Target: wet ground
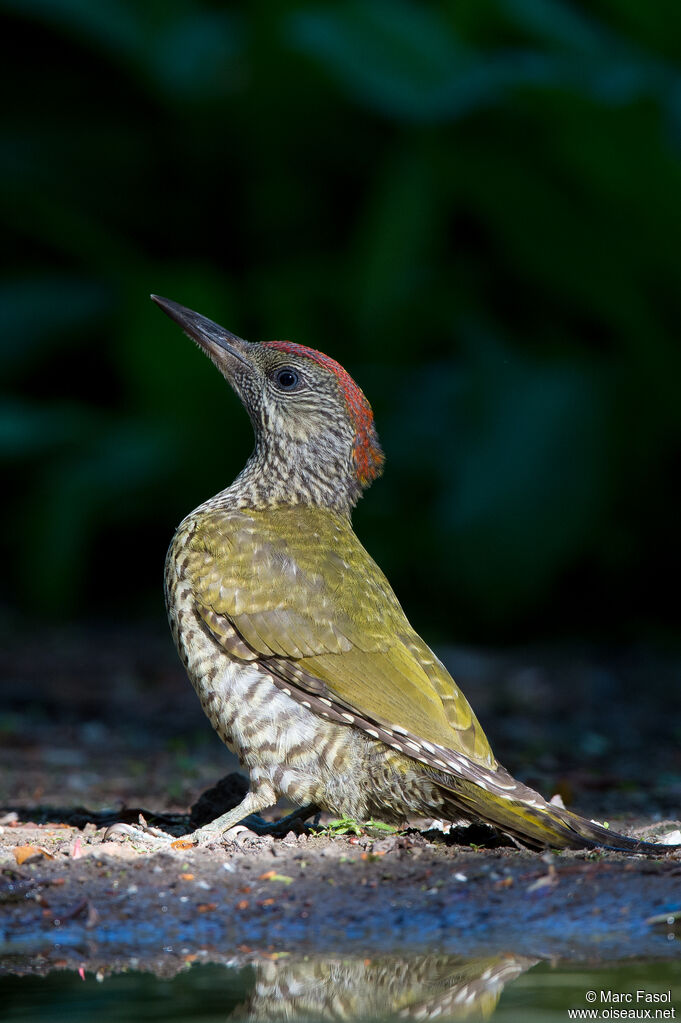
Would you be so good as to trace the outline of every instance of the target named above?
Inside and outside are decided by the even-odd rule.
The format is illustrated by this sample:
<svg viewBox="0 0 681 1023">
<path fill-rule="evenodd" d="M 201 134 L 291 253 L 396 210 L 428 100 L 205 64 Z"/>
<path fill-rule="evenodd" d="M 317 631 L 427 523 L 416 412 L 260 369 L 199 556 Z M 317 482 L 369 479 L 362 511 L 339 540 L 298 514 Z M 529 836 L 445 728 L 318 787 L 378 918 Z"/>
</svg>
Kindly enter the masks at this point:
<svg viewBox="0 0 681 1023">
<path fill-rule="evenodd" d="M 236 766 L 207 723 L 163 633 L 91 631 L 53 634 L 36 651 L 18 636 L 6 646 L 7 696 L 0 726 L 0 974 L 15 977 L 67 971 L 104 978 L 128 970 L 170 978 L 212 963 L 228 969 L 234 1006 L 264 995 L 268 988 L 306 990 L 318 1013 L 333 984 L 362 998 L 382 998 L 385 1010 L 430 999 L 443 1015 L 443 1001 L 481 987 L 494 1002 L 507 982 L 542 964 L 651 962 L 674 971 L 681 961 L 681 855 L 676 851 L 658 859 L 603 852 L 541 855 L 512 848 L 486 848 L 477 832 L 457 836 L 466 846 L 436 834 L 290 835 L 279 839 L 241 834 L 235 843 L 200 849 L 149 845 L 106 828 L 112 821 L 146 819 L 181 835 L 199 794 Z M 632 649 L 624 652 L 542 651 L 490 654 L 458 649 L 445 654 L 506 766 L 548 796 L 558 791 L 572 807 L 630 833 L 653 838 L 677 826 L 681 804 L 681 688 L 674 658 Z M 245 970 L 251 970 L 247 996 L 241 989 Z"/>
<path fill-rule="evenodd" d="M 432 843 L 419 834 L 358 839 L 297 836 L 244 839 L 246 848 L 172 849 L 151 854 L 133 839 L 104 840 L 104 830 L 88 827 L 76 834 L 72 828 L 15 828 L 4 834 L 0 897 L 3 913 L 4 967 L 25 968 L 39 956 L 42 971 L 59 962 L 102 962 L 155 959 L 161 950 L 220 961 L 225 951 L 358 954 L 416 953 L 425 946 L 452 955 L 485 955 L 510 951 L 529 957 L 598 957 L 616 959 L 629 954 L 663 958 L 680 956 L 675 929 L 681 925 L 681 858 L 674 854 L 662 859 L 574 853 L 538 855 L 514 849 L 475 850 Z"/>
</svg>

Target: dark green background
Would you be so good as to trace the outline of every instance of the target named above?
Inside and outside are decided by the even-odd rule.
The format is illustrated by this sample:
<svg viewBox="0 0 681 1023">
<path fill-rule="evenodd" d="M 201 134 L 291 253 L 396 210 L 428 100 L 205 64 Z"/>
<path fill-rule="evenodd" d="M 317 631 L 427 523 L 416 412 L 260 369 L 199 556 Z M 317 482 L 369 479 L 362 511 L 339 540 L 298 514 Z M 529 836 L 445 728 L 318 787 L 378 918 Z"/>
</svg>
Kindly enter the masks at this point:
<svg viewBox="0 0 681 1023">
<path fill-rule="evenodd" d="M 216 371 L 146 297 L 151 290 L 191 306 L 249 339 L 289 338 L 323 349 L 347 366 L 372 401 L 388 461 L 386 473 L 357 509 L 357 531 L 388 574 L 416 625 L 432 639 L 497 642 L 563 635 L 620 636 L 669 634 L 677 615 L 668 588 L 678 580 L 681 318 L 681 18 L 678 0 L 591 0 L 578 5 L 542 0 L 463 0 L 459 2 L 253 3 L 111 0 L 1 0 L 3 31 L 0 202 L 6 270 L 0 296 L 2 321 L 0 435 L 5 491 L 4 616 L 6 623 L 161 616 L 161 562 L 174 527 L 186 511 L 233 479 L 251 449 L 248 419 Z"/>
</svg>

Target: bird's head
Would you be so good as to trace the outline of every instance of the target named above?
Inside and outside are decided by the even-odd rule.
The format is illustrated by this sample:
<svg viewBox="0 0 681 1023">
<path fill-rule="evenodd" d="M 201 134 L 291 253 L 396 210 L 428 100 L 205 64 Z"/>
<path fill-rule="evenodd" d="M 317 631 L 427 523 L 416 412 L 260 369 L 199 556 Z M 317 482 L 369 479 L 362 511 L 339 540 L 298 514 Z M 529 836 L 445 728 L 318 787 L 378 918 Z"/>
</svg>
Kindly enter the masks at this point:
<svg viewBox="0 0 681 1023">
<path fill-rule="evenodd" d="M 383 458 L 370 405 L 353 379 L 336 361 L 319 351 L 288 341 L 273 341 L 254 344 L 237 337 L 207 318 L 166 298 L 151 297 L 209 356 L 242 401 L 252 421 L 256 439 L 255 450 L 240 480 L 259 491 L 253 497 L 271 504 L 307 502 L 349 511 L 361 494 L 382 471 Z"/>
</svg>

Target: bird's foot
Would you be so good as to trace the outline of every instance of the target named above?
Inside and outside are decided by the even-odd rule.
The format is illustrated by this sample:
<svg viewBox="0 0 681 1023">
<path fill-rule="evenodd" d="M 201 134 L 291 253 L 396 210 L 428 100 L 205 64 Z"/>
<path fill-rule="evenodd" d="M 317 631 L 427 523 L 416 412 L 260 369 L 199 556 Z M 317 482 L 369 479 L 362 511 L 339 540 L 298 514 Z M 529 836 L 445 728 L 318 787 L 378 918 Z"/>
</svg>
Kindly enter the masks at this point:
<svg viewBox="0 0 681 1023">
<path fill-rule="evenodd" d="M 238 823 L 227 827 L 221 822 L 220 818 L 195 830 L 182 838 L 182 842 L 190 842 L 197 846 L 206 845 L 212 843 L 229 843 L 234 842 L 239 845 L 250 835 L 260 836 L 271 833 L 271 825 L 258 814 L 254 813 L 245 817 Z"/>
<path fill-rule="evenodd" d="M 296 834 L 305 834 L 309 832 L 304 820 L 317 812 L 316 807 L 307 806 L 298 809 L 275 822 L 268 822 L 255 812 L 243 817 L 236 823 L 221 817 L 179 838 L 148 824 L 141 815 L 138 824 L 116 823 L 110 826 L 105 833 L 104 840 L 120 835 L 144 846 L 151 851 L 157 851 L 169 847 L 183 850 L 188 848 L 217 843 L 243 845 L 251 837 L 284 837 L 292 832 Z M 228 819 L 232 814 L 225 815 Z"/>
<path fill-rule="evenodd" d="M 212 843 L 237 841 L 241 834 L 246 835 L 264 833 L 258 831 L 258 821 L 266 828 L 266 822 L 254 814 L 251 818 L 245 818 L 246 824 L 239 824 L 227 829 L 209 824 L 190 833 L 179 837 L 147 824 L 132 824 L 117 822 L 108 828 L 103 837 L 104 841 L 120 836 L 128 839 L 135 844 L 143 846 L 150 851 L 159 851 L 166 849 L 184 850 Z"/>
<path fill-rule="evenodd" d="M 303 807 L 274 822 L 269 822 L 256 813 L 250 814 L 240 820 L 236 825 L 226 828 L 220 818 L 196 830 L 184 838 L 201 845 L 211 842 L 235 842 L 240 845 L 250 835 L 261 837 L 269 836 L 283 838 L 292 832 L 299 835 L 308 833 L 309 829 L 305 823 L 306 819 L 316 812 L 316 807 Z"/>
</svg>

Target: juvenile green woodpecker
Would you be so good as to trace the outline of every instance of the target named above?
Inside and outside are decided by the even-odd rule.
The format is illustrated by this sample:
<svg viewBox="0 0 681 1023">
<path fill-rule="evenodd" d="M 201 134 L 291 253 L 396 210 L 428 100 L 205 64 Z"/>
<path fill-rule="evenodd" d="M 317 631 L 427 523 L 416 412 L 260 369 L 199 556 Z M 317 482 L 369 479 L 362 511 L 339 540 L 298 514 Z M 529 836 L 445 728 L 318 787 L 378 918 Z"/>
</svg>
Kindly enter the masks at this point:
<svg viewBox="0 0 681 1023">
<path fill-rule="evenodd" d="M 442 663 L 412 628 L 387 580 L 354 534 L 350 513 L 362 493 L 382 471 L 383 458 L 370 405 L 351 377 L 337 362 L 322 353 L 288 341 L 251 344 L 174 301 L 151 297 L 209 356 L 245 406 L 255 431 L 255 447 L 245 467 L 232 484 L 194 510 L 179 526 L 167 555 L 165 580 L 168 615 L 177 649 L 211 724 L 250 774 L 250 790 L 239 806 L 193 834 L 199 843 L 215 839 L 248 816 L 271 806 L 282 796 L 299 806 L 354 818 L 400 824 L 413 815 L 485 822 L 531 847 L 587 847 L 603 845 L 631 851 L 645 846 L 546 802 L 538 793 L 513 778 L 498 762 L 467 700 Z"/>
</svg>

